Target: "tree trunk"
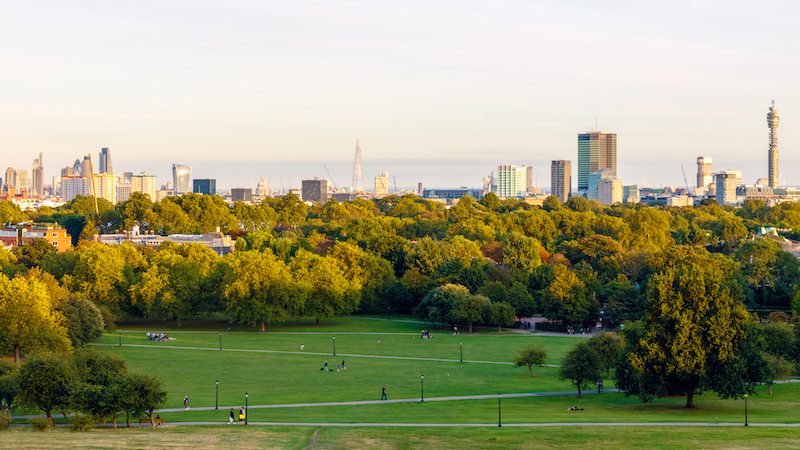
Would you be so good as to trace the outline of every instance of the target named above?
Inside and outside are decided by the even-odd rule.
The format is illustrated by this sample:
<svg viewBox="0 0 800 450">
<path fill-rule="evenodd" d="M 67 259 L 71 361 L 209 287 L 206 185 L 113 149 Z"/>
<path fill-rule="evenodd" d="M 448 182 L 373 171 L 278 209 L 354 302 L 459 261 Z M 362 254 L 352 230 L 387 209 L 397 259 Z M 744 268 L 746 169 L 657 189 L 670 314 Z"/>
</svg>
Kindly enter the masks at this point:
<svg viewBox="0 0 800 450">
<path fill-rule="evenodd" d="M 607 368 L 607 379 L 610 380 L 610 368 Z"/>
<path fill-rule="evenodd" d="M 150 410 L 149 413 L 150 422 L 152 427 L 155 428 L 155 424 L 152 415 L 153 410 Z"/>
<path fill-rule="evenodd" d="M 579 383 L 577 386 L 578 390 L 579 398 L 583 398 L 582 397 L 581 387 Z"/>
<path fill-rule="evenodd" d="M 265 325 L 263 319 L 261 322 L 260 332 L 264 332 L 265 330 Z"/>
<path fill-rule="evenodd" d="M 15 344 L 14 347 L 14 354 L 15 362 L 19 367 L 20 363 L 20 348 L 19 344 Z"/>
<path fill-rule="evenodd" d="M 772 383 L 768 383 L 768 387 L 769 395 L 770 395 L 774 394 L 772 392 Z"/>
<path fill-rule="evenodd" d="M 498 323 L 498 332 L 500 333 L 502 332 L 501 327 L 500 323 L 499 325 Z"/>
<path fill-rule="evenodd" d="M 179 315 L 177 317 L 177 326 L 180 327 L 181 327 L 181 319 Z"/>
<path fill-rule="evenodd" d="M 316 318 L 316 325 L 319 325 L 320 323 L 320 319 L 318 318 Z"/>
<path fill-rule="evenodd" d="M 54 427 L 54 423 L 53 419 L 51 415 L 51 411 L 50 410 L 46 410 L 46 415 L 50 423 L 50 426 L 53 427 Z"/>
<path fill-rule="evenodd" d="M 126 423 L 127 427 L 130 427 L 130 419 L 129 414 L 126 413 Z"/>
<path fill-rule="evenodd" d="M 469 331 L 470 335 L 473 331 L 472 327 L 472 323 L 470 323 L 469 328 L 470 326 Z"/>
<path fill-rule="evenodd" d="M 534 377 L 534 374 L 532 372 L 532 365 L 528 365 L 529 369 L 529 370 L 531 377 Z"/>
<path fill-rule="evenodd" d="M 117 429 L 117 415 L 115 412 L 113 415 L 113 428 L 116 429 Z"/>
<path fill-rule="evenodd" d="M 693 389 L 687 392 L 687 402 L 685 407 L 688 408 L 694 408 L 693 399 L 694 394 Z"/>
</svg>

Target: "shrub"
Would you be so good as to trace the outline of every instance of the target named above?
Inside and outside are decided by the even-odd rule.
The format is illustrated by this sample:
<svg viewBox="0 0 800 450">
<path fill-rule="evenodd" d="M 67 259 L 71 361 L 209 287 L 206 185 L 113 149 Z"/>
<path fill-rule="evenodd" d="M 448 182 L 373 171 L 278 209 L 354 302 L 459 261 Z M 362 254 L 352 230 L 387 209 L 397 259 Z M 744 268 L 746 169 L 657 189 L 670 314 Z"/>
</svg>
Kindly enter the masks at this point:
<svg viewBox="0 0 800 450">
<path fill-rule="evenodd" d="M 75 414 L 71 428 L 74 431 L 87 431 L 93 428 L 95 424 L 96 420 L 92 415 L 82 414 Z"/>
<path fill-rule="evenodd" d="M 47 431 L 50 425 L 49 420 L 45 417 L 39 417 L 35 418 L 32 418 L 28 421 L 35 432 L 36 431 L 42 432 Z"/>
<path fill-rule="evenodd" d="M 0 411 L 0 431 L 2 431 L 6 430 L 10 428 L 10 424 L 8 419 L 9 418 L 5 416 L 5 412 Z"/>
</svg>

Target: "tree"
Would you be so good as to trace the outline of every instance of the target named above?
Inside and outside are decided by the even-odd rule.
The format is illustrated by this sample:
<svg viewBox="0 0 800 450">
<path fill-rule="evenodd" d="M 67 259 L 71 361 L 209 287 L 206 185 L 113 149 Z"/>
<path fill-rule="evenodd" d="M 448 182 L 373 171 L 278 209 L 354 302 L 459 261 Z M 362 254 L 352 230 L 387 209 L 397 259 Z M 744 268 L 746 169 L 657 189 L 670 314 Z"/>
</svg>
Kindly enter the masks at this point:
<svg viewBox="0 0 800 450">
<path fill-rule="evenodd" d="M 469 332 L 472 333 L 473 329 L 472 327 L 474 323 L 482 321 L 484 317 L 484 311 L 491 301 L 486 297 L 481 295 L 459 295 L 454 298 L 448 316 L 451 323 L 465 323 L 469 325 Z"/>
<path fill-rule="evenodd" d="M 7 354 L 14 352 L 15 363 L 19 364 L 21 353 L 37 350 L 64 351 L 69 349 L 70 345 L 63 315 L 55 309 L 53 302 L 47 291 L 47 287 L 40 280 L 17 277 L 10 280 L 0 273 L 0 353 Z"/>
<path fill-rule="evenodd" d="M 510 233 L 507 238 L 506 243 L 503 249 L 503 264 L 513 270 L 521 271 L 526 276 L 531 274 L 537 266 L 541 264 L 540 254 L 539 250 L 540 246 L 537 240 L 518 233 Z"/>
<path fill-rule="evenodd" d="M 113 390 L 110 395 L 112 395 L 114 400 L 119 402 L 119 411 L 125 415 L 127 426 L 130 427 L 130 419 L 147 416 L 150 420 L 151 426 L 155 427 L 152 415 L 154 410 L 163 407 L 166 401 L 167 393 L 163 388 L 162 382 L 156 377 L 144 374 L 129 374 L 114 381 Z"/>
<path fill-rule="evenodd" d="M 498 326 L 498 332 L 502 333 L 502 326 L 509 326 L 514 324 L 516 316 L 514 308 L 507 302 L 490 302 L 485 306 L 484 321 L 488 323 L 495 324 Z"/>
<path fill-rule="evenodd" d="M 360 291 L 362 287 L 357 280 L 348 279 L 338 262 L 333 258 L 322 257 L 300 249 L 289 267 L 293 277 L 306 294 L 305 301 L 301 305 L 300 315 L 315 317 L 318 325 L 321 319 L 350 313 L 358 308 L 360 297 Z"/>
<path fill-rule="evenodd" d="M 80 347 L 89 342 L 97 341 L 102 336 L 105 326 L 101 311 L 94 303 L 88 300 L 77 297 L 72 297 L 59 307 L 66 319 L 67 323 L 67 332 L 73 347 Z"/>
<path fill-rule="evenodd" d="M 559 320 L 568 323 L 584 322 L 596 318 L 599 314 L 599 305 L 595 299 L 586 295 L 584 283 L 579 279 L 575 273 L 562 266 L 556 266 L 554 269 L 555 277 L 545 291 L 543 306 L 544 316 L 550 319 Z"/>
<path fill-rule="evenodd" d="M 772 386 L 776 379 L 785 379 L 792 375 L 793 367 L 791 363 L 782 357 L 771 354 L 766 354 L 765 358 L 768 365 L 768 377 L 766 383 L 768 387 L 769 395 L 773 395 Z"/>
<path fill-rule="evenodd" d="M 416 316 L 422 320 L 429 321 L 435 326 L 435 322 L 440 322 L 444 326 L 445 321 L 450 318 L 450 311 L 454 303 L 458 299 L 468 297 L 470 294 L 468 289 L 462 285 L 450 284 L 447 284 L 431 289 L 418 305 L 415 309 Z"/>
<path fill-rule="evenodd" d="M 70 389 L 73 378 L 73 374 L 63 355 L 52 353 L 46 353 L 31 356 L 25 364 L 19 368 L 19 384 L 20 388 L 19 397 L 24 405 L 45 411 L 52 427 L 54 425 L 51 413 L 52 409 L 68 407 L 70 403 Z"/>
<path fill-rule="evenodd" d="M 11 410 L 17 400 L 20 388 L 19 387 L 19 378 L 16 372 L 16 365 L 4 359 L 0 359 L 0 411 L 3 411 L 7 412 L 9 422 L 11 419 Z"/>
<path fill-rule="evenodd" d="M 624 343 L 621 337 L 616 334 L 603 331 L 590 338 L 587 342 L 589 346 L 598 356 L 602 368 L 607 371 L 607 378 L 610 379 L 610 370 L 615 364 L 624 347 Z"/>
<path fill-rule="evenodd" d="M 583 396 L 581 390 L 588 388 L 593 383 L 601 379 L 601 363 L 599 357 L 589 346 L 586 342 L 580 342 L 569 351 L 562 360 L 562 365 L 559 371 L 559 378 L 562 380 L 569 380 L 578 390 L 579 398 Z"/>
<path fill-rule="evenodd" d="M 528 366 L 531 377 L 535 377 L 532 371 L 532 366 L 536 365 L 538 367 L 544 366 L 547 356 L 547 352 L 541 344 L 537 345 L 531 344 L 520 349 L 512 361 L 517 367 Z"/>
<path fill-rule="evenodd" d="M 635 377 L 617 385 L 624 391 L 641 395 L 663 397 L 685 394 L 687 398 L 686 408 L 693 408 L 693 396 L 707 389 L 716 390 L 723 395 L 738 396 L 753 390 L 752 386 L 732 386 L 728 377 L 715 375 L 722 372 L 733 370 L 738 361 L 737 350 L 744 337 L 743 326 L 748 316 L 742 301 L 741 287 L 737 282 L 734 263 L 723 256 L 692 247 L 675 247 L 663 254 L 664 265 L 660 272 L 649 277 L 646 288 L 647 308 L 643 324 L 644 334 L 632 344 L 632 348 L 623 357 L 628 359 Z"/>
</svg>

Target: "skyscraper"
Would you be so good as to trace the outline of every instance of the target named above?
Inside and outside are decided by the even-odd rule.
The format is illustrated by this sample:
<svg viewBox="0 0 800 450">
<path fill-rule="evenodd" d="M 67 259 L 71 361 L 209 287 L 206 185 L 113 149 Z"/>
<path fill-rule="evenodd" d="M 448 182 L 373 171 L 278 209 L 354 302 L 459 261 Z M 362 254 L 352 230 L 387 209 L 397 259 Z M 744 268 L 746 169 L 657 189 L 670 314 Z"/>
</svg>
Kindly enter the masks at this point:
<svg viewBox="0 0 800 450">
<path fill-rule="evenodd" d="M 704 189 L 708 187 L 714 180 L 712 169 L 712 158 L 708 157 L 697 157 L 697 181 L 696 188 L 700 189 Z"/>
<path fill-rule="evenodd" d="M 610 205 L 618 204 L 623 202 L 623 184 L 622 180 L 607 178 L 603 178 L 598 181 L 597 191 L 598 191 L 597 199 L 601 204 Z"/>
<path fill-rule="evenodd" d="M 357 143 L 354 162 L 354 166 L 352 184 L 352 188 L 354 192 L 359 192 L 364 191 L 363 171 L 362 162 L 362 158 L 360 145 L 360 141 L 361 140 L 357 139 Z"/>
<path fill-rule="evenodd" d="M 90 156 L 85 156 L 82 162 L 81 163 L 81 171 L 80 175 L 85 176 L 90 176 L 93 174 L 93 170 Z"/>
<path fill-rule="evenodd" d="M 605 132 L 595 131 L 578 135 L 578 191 L 587 191 L 589 188 L 589 174 L 596 171 L 607 168 L 617 171 L 617 161 L 616 134 Z"/>
<path fill-rule="evenodd" d="M 173 187 L 175 194 L 179 194 L 191 192 L 191 167 L 180 164 L 173 164 L 172 168 L 173 174 Z"/>
<path fill-rule="evenodd" d="M 384 195 L 382 196 L 388 195 L 388 172 L 384 171 L 381 175 L 375 177 L 375 195 Z"/>
<path fill-rule="evenodd" d="M 99 162 L 100 166 L 99 169 L 99 173 L 114 174 L 111 161 L 109 148 L 102 148 L 99 157 Z"/>
<path fill-rule="evenodd" d="M 524 197 L 527 189 L 526 183 L 527 171 L 527 166 L 503 165 L 498 165 L 497 174 L 497 186 L 496 195 L 501 198 L 520 198 Z"/>
<path fill-rule="evenodd" d="M 768 152 L 769 162 L 768 169 L 769 187 L 774 189 L 779 187 L 778 172 L 778 149 L 777 130 L 780 117 L 773 100 L 770 110 L 767 116 L 767 122 L 770 129 L 769 140 L 769 154 Z"/>
<path fill-rule="evenodd" d="M 193 192 L 195 193 L 207 195 L 216 195 L 216 179 L 193 179 Z"/>
<path fill-rule="evenodd" d="M 156 177 L 143 172 L 137 175 L 131 175 L 131 192 L 139 192 L 150 197 L 151 201 L 156 201 Z"/>
<path fill-rule="evenodd" d="M 616 180 L 616 171 L 609 168 L 604 168 L 589 174 L 588 188 L 586 192 L 586 196 L 587 200 L 600 200 L 598 194 L 600 181 L 605 179 Z"/>
<path fill-rule="evenodd" d="M 15 177 L 15 171 L 12 167 L 8 167 L 5 173 L 5 181 L 4 190 L 7 190 L 14 187 Z"/>
<path fill-rule="evenodd" d="M 553 160 L 551 164 L 551 194 L 560 200 L 562 203 L 567 201 L 571 193 L 571 161 L 565 160 Z"/>
<path fill-rule="evenodd" d="M 314 179 L 306 180 L 302 180 L 301 187 L 302 201 L 309 201 L 323 203 L 327 202 L 328 198 L 328 180 L 321 180 L 315 177 Z"/>
<path fill-rule="evenodd" d="M 738 202 L 736 191 L 737 186 L 742 185 L 742 175 L 740 171 L 727 170 L 716 173 L 716 200 L 719 205 L 736 205 Z"/>
<path fill-rule="evenodd" d="M 32 170 L 31 177 L 32 175 L 31 184 L 31 191 L 30 195 L 36 197 L 43 196 L 43 162 L 42 153 L 40 152 L 38 158 L 33 160 Z"/>
</svg>

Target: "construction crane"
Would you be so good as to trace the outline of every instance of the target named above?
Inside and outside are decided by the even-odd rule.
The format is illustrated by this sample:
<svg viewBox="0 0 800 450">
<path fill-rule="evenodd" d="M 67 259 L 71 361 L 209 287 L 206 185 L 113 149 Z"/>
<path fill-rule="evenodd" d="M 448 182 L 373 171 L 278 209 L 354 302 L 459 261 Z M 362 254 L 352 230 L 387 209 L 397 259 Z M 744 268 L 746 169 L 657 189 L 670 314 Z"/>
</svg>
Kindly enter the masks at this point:
<svg viewBox="0 0 800 450">
<path fill-rule="evenodd" d="M 687 195 L 689 194 L 690 190 L 689 191 L 688 181 L 685 174 L 685 170 L 683 165 L 681 166 L 683 174 L 683 175 L 685 182 L 687 191 Z"/>
<path fill-rule="evenodd" d="M 395 196 L 396 195 L 398 191 L 396 181 L 396 176 L 393 176 L 395 192 Z"/>
<path fill-rule="evenodd" d="M 338 191 L 338 186 L 331 174 L 326 165 L 323 165 L 330 178 L 333 183 L 334 187 L 334 189 Z"/>
</svg>

